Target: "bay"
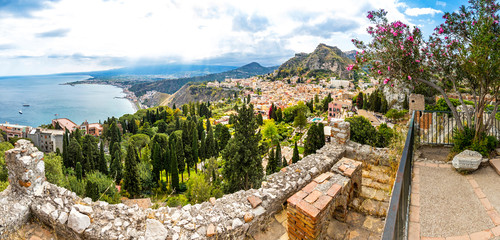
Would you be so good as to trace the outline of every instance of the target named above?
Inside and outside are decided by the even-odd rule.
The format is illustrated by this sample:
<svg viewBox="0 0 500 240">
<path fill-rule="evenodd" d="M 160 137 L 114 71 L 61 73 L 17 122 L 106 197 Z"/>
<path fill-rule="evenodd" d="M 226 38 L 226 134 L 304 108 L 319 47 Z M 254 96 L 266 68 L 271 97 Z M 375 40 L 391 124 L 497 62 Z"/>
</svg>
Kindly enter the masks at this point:
<svg viewBox="0 0 500 240">
<path fill-rule="evenodd" d="M 120 88 L 108 85 L 60 85 L 63 83 L 82 80 L 89 78 L 89 76 L 83 75 L 49 75 L 46 76 L 0 77 L 0 123 L 8 122 L 14 124 L 25 125 L 35 127 L 45 124 L 49 124 L 55 118 L 67 118 L 80 125 L 85 119 L 90 123 L 102 121 L 112 116 L 119 117 L 127 113 L 134 113 L 135 110 L 130 101 L 124 99 L 125 95 Z M 29 104 L 29 107 L 24 107 L 23 104 Z M 22 114 L 18 113 L 22 110 Z"/>
</svg>

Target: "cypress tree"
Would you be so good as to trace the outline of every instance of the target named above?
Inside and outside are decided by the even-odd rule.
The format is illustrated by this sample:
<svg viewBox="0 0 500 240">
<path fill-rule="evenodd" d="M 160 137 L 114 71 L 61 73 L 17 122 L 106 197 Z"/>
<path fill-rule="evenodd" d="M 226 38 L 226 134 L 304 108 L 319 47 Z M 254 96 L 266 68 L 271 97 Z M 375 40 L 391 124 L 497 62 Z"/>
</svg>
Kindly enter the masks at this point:
<svg viewBox="0 0 500 240">
<path fill-rule="evenodd" d="M 124 188 L 131 196 L 132 197 L 138 196 L 140 193 L 140 188 L 137 161 L 137 155 L 134 147 L 132 143 L 130 143 L 127 150 L 127 154 L 125 160 L 125 167 L 124 184 Z"/>
<path fill-rule="evenodd" d="M 202 162 L 205 161 L 206 157 L 206 151 L 207 153 L 205 134 L 206 133 L 202 132 L 201 140 L 200 141 L 199 156 Z"/>
<path fill-rule="evenodd" d="M 292 163 L 295 163 L 299 161 L 300 160 L 299 153 L 298 149 L 297 142 L 295 142 L 294 151 L 293 149 Z"/>
<path fill-rule="evenodd" d="M 123 176 L 122 169 L 122 160 L 121 149 L 120 144 L 117 142 L 113 144 L 112 149 L 112 160 L 110 168 L 110 176 L 115 179 L 116 183 L 119 184 Z"/>
<path fill-rule="evenodd" d="M 318 137 L 317 128 L 316 124 L 312 124 L 307 133 L 306 141 L 304 145 L 304 156 L 306 156 L 312 154 L 316 152 L 317 142 Z"/>
<path fill-rule="evenodd" d="M 152 166 L 153 182 L 158 183 L 160 179 L 160 172 L 163 167 L 162 166 L 162 150 L 158 142 L 154 142 L 153 147 L 153 149 L 151 155 Z"/>
<path fill-rule="evenodd" d="M 72 167 L 71 161 L 70 160 L 68 156 L 68 152 L 69 138 L 69 132 L 66 128 L 64 135 L 63 136 L 63 151 L 62 156 L 63 154 L 63 163 L 66 168 Z"/>
<path fill-rule="evenodd" d="M 70 167 L 76 167 L 76 163 L 79 162 L 81 164 L 83 156 L 82 155 L 81 147 L 80 145 L 75 138 L 72 138 L 68 147 L 68 160 Z"/>
<path fill-rule="evenodd" d="M 75 172 L 76 176 L 79 181 L 81 181 L 83 177 L 83 175 L 82 166 L 80 162 L 78 162 L 76 163 Z"/>
<path fill-rule="evenodd" d="M 104 142 L 101 142 L 99 152 L 99 160 L 98 169 L 101 173 L 106 174 L 108 173 L 108 168 L 105 157 L 104 152 Z"/>
<path fill-rule="evenodd" d="M 216 157 L 217 155 L 216 144 L 213 136 L 213 132 L 212 128 L 209 128 L 207 134 L 205 141 L 205 152 L 206 150 L 205 158 L 207 158 Z"/>
<path fill-rule="evenodd" d="M 283 120 L 283 114 L 281 108 L 280 108 L 276 110 L 276 121 L 278 122 L 282 122 Z"/>
<path fill-rule="evenodd" d="M 86 197 L 90 197 L 93 201 L 97 201 L 98 200 L 100 196 L 98 186 L 98 184 L 93 182 L 94 181 L 87 181 L 86 185 L 85 194 Z"/>
<path fill-rule="evenodd" d="M 263 118 L 261 114 L 258 114 L 257 117 L 257 122 L 259 126 L 263 125 Z"/>
<path fill-rule="evenodd" d="M 360 92 L 357 97 L 356 100 L 356 105 L 358 109 L 363 109 L 364 102 L 363 97 L 363 92 Z"/>
<path fill-rule="evenodd" d="M 319 123 L 317 129 L 318 136 L 317 143 L 318 144 L 316 148 L 317 149 L 318 149 L 322 148 L 325 144 L 325 138 L 324 127 L 323 123 Z"/>
<path fill-rule="evenodd" d="M 276 172 L 278 165 L 278 159 L 275 158 L 275 155 L 274 148 L 272 148 L 271 151 L 268 156 L 268 163 L 266 167 L 266 174 L 269 175 L 275 172 Z"/>
<path fill-rule="evenodd" d="M 287 167 L 288 165 L 288 163 L 285 157 L 283 157 L 283 161 L 282 165 L 283 167 Z"/>
<path fill-rule="evenodd" d="M 191 146 L 192 151 L 192 155 L 190 160 L 188 164 L 188 175 L 190 175 L 189 168 L 190 166 L 195 168 L 196 173 L 197 171 L 197 166 L 199 155 L 199 148 L 197 131 L 193 131 L 192 145 Z"/>
<path fill-rule="evenodd" d="M 279 140 L 276 148 L 276 153 L 275 158 L 277 162 L 278 167 L 283 167 L 282 160 L 282 156 L 280 143 Z"/>
<path fill-rule="evenodd" d="M 178 158 L 176 149 L 177 143 L 179 141 L 175 140 L 174 142 L 171 142 L 171 151 L 170 149 L 172 162 L 171 173 L 170 171 L 172 182 L 171 180 L 171 185 L 172 189 L 174 192 L 179 189 L 179 180 L 177 164 L 177 160 Z"/>
<path fill-rule="evenodd" d="M 405 98 L 403 102 L 403 110 L 409 110 L 409 103 L 408 96 L 409 95 L 405 94 Z"/>
<path fill-rule="evenodd" d="M 234 116 L 235 120 L 234 128 L 235 130 L 234 137 L 230 139 L 226 147 L 222 153 L 222 157 L 226 162 L 222 172 L 224 179 L 226 192 L 234 192 L 241 189 L 260 188 L 263 177 L 262 158 L 262 150 L 259 149 L 259 143 L 261 139 L 260 132 L 257 132 L 258 126 L 256 122 L 255 116 L 252 103 L 248 107 L 244 104 L 238 111 L 238 115 Z"/>
</svg>

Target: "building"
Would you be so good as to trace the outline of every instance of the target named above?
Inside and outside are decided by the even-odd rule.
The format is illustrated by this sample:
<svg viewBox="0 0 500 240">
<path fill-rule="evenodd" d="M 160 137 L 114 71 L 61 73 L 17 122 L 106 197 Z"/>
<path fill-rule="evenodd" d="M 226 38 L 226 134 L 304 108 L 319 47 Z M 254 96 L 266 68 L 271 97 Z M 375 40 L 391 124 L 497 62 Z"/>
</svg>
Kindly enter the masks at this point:
<svg viewBox="0 0 500 240">
<path fill-rule="evenodd" d="M 14 124 L 10 124 L 7 122 L 4 123 L 6 124 L 0 124 L 0 130 L 4 131 L 7 135 L 7 140 L 14 137 L 22 138 L 26 138 L 30 128 L 32 127 Z"/>
<path fill-rule="evenodd" d="M 333 78 L 332 78 L 329 83 L 330 83 L 329 86 L 331 88 L 340 88 L 345 89 L 349 88 L 351 82 L 348 80 L 337 80 Z"/>
<path fill-rule="evenodd" d="M 59 148 L 60 152 L 64 151 L 63 150 L 63 136 L 65 131 L 63 130 L 47 129 L 37 128 L 32 130 L 28 133 L 27 137 L 32 140 L 34 144 L 39 150 L 47 153 L 50 152 L 55 152 Z"/>
<path fill-rule="evenodd" d="M 78 126 L 73 122 L 70 120 L 66 118 L 61 118 L 57 119 L 53 119 L 52 122 L 52 126 L 57 129 L 58 128 L 60 127 L 61 129 L 66 130 L 66 129 L 70 132 L 74 131 Z"/>
<path fill-rule="evenodd" d="M 411 94 L 409 98 L 409 112 L 411 113 L 415 110 L 425 110 L 425 99 L 423 95 L 419 94 Z"/>
<path fill-rule="evenodd" d="M 345 100 L 343 101 L 336 100 L 331 102 L 330 102 L 328 106 L 328 121 L 329 121 L 333 118 L 340 118 L 345 110 L 350 110 L 352 107 L 352 101 Z"/>
<path fill-rule="evenodd" d="M 85 134 L 89 134 L 97 137 L 103 134 L 103 126 L 99 123 L 92 123 L 90 124 L 86 121 L 82 123 L 79 128 L 80 130 L 84 131 Z"/>
</svg>

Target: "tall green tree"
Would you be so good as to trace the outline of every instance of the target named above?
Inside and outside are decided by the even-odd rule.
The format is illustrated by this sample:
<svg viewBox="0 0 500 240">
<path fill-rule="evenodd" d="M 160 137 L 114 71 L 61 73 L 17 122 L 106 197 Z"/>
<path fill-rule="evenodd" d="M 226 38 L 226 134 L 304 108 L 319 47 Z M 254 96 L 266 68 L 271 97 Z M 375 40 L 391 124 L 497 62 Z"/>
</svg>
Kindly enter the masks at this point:
<svg viewBox="0 0 500 240">
<path fill-rule="evenodd" d="M 120 143 L 117 142 L 113 144 L 111 154 L 112 152 L 112 157 L 110 169 L 110 174 L 109 172 L 111 178 L 115 179 L 116 183 L 119 184 L 123 176 L 122 157 Z"/>
<path fill-rule="evenodd" d="M 72 138 L 68 147 L 68 160 L 70 167 L 76 167 L 76 163 L 78 163 L 78 161 L 81 165 L 83 159 L 81 147 L 77 140 L 74 138 Z"/>
<path fill-rule="evenodd" d="M 239 109 L 238 114 L 235 118 L 234 130 L 235 129 L 234 137 L 230 139 L 226 147 L 222 153 L 222 156 L 225 161 L 225 165 L 222 172 L 226 184 L 225 188 L 227 192 L 234 192 L 241 189 L 259 188 L 263 179 L 262 152 L 259 147 L 259 143 L 261 139 L 260 133 L 257 132 L 258 126 L 256 122 L 252 103 L 248 106 L 244 105 Z"/>
<path fill-rule="evenodd" d="M 75 172 L 76 176 L 79 181 L 81 181 L 83 177 L 83 173 L 82 166 L 80 162 L 78 162 L 76 163 Z"/>
<path fill-rule="evenodd" d="M 321 148 L 325 145 L 325 138 L 324 127 L 323 123 L 319 123 L 317 129 L 317 136 L 318 136 L 316 149 L 320 149 Z"/>
<path fill-rule="evenodd" d="M 175 137 L 172 137 L 170 141 L 170 145 L 171 149 L 170 150 L 172 162 L 171 172 L 170 173 L 172 181 L 171 182 L 171 186 L 173 191 L 175 191 L 179 189 L 179 181 L 177 164 L 177 160 L 178 158 L 177 154 L 179 151 L 177 150 L 180 141 Z M 175 136 L 175 135 L 176 134 L 172 135 Z"/>
<path fill-rule="evenodd" d="M 280 143 L 279 140 L 276 147 L 276 151 L 275 154 L 276 152 L 275 158 L 277 162 L 277 166 L 279 167 L 283 167 L 283 160 L 282 162 L 283 158 L 282 156 Z"/>
<path fill-rule="evenodd" d="M 268 162 L 266 168 L 266 174 L 269 175 L 277 171 L 278 165 L 278 159 L 275 158 L 275 155 L 274 148 L 271 148 L 271 150 L 269 154 L 268 155 Z"/>
<path fill-rule="evenodd" d="M 316 124 L 312 124 L 307 133 L 307 135 L 304 146 L 304 156 L 306 156 L 315 153 L 317 148 L 318 131 L 317 126 Z"/>
<path fill-rule="evenodd" d="M 294 119 L 294 126 L 298 128 L 299 128 L 300 132 L 307 124 L 307 119 L 304 112 L 299 110 L 297 113 L 297 115 Z"/>
<path fill-rule="evenodd" d="M 138 163 L 137 154 L 134 146 L 131 142 L 127 149 L 127 154 L 125 160 L 125 164 L 124 185 L 124 189 L 133 197 L 135 197 L 139 195 L 141 191 L 140 186 L 140 181 L 138 171 Z"/>
<path fill-rule="evenodd" d="M 363 109 L 364 100 L 363 97 L 363 92 L 359 92 L 359 94 L 357 96 L 356 101 L 356 105 L 358 109 Z"/>
<path fill-rule="evenodd" d="M 295 163 L 299 161 L 300 159 L 299 153 L 298 149 L 297 142 L 295 142 L 295 145 L 293 150 L 292 163 Z"/>
<path fill-rule="evenodd" d="M 104 142 L 102 142 L 101 141 L 99 150 L 98 165 L 98 169 L 100 172 L 104 174 L 108 174 L 108 168 L 105 157 L 104 150 Z"/>
<path fill-rule="evenodd" d="M 205 141 L 206 152 L 205 157 L 206 158 L 217 157 L 218 153 L 217 150 L 217 146 L 215 140 L 213 136 L 213 132 L 212 128 L 209 128 L 207 134 Z"/>
<path fill-rule="evenodd" d="M 72 161 L 69 159 L 68 154 L 68 147 L 70 142 L 69 137 L 69 132 L 66 128 L 63 137 L 63 163 L 66 168 L 72 167 Z"/>
</svg>

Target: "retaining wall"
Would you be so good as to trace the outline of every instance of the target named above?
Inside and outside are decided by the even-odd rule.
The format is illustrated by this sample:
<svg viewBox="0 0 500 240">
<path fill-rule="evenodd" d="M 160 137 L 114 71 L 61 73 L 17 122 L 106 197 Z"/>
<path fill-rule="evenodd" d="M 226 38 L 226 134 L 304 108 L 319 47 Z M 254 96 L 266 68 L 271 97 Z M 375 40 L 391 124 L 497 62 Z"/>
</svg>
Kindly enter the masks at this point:
<svg viewBox="0 0 500 240">
<path fill-rule="evenodd" d="M 13 231 L 25 224 L 30 217 L 36 217 L 59 232 L 63 233 L 75 239 L 219 239 L 244 239 L 246 234 L 251 235 L 265 228 L 274 214 L 281 210 L 286 200 L 320 174 L 329 171 L 338 160 L 343 157 L 345 151 L 342 145 L 328 144 L 314 154 L 305 157 L 300 161 L 285 168 L 269 176 L 259 189 L 242 190 L 201 204 L 189 205 L 179 208 L 140 209 L 137 205 L 130 207 L 123 204 L 110 204 L 101 201 L 93 202 L 88 198 L 82 199 L 72 192 L 44 181 L 43 156 L 29 141 L 19 140 L 14 148 L 6 152 L 6 157 L 10 186 L 0 194 L 0 238 L 6 238 L 8 231 Z"/>
</svg>

